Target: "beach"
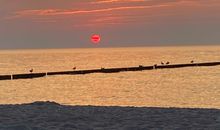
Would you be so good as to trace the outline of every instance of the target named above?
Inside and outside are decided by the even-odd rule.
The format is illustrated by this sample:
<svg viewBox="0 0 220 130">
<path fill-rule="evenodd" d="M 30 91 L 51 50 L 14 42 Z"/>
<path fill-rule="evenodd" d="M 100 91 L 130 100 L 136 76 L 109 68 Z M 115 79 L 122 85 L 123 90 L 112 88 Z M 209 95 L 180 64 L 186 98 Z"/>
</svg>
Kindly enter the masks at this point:
<svg viewBox="0 0 220 130">
<path fill-rule="evenodd" d="M 0 105 L 0 129 L 3 130 L 105 130 L 145 130 L 149 129 L 153 130 L 166 129 L 174 130 L 197 129 L 203 129 L 216 130 L 220 128 L 220 109 L 210 109 L 188 108 L 170 108 L 148 107 L 130 107 L 108 106 L 71 106 L 61 105 L 57 103 L 53 102 L 35 102 L 30 104 L 10 105 Z"/>
</svg>

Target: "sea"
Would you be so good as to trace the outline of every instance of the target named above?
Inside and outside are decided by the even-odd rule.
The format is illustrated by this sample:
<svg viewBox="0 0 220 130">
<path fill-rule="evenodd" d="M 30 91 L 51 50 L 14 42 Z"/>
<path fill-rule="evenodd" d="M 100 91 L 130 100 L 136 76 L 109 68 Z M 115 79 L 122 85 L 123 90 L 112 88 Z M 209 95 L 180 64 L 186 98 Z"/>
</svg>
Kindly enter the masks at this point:
<svg viewBox="0 0 220 130">
<path fill-rule="evenodd" d="M 53 101 L 61 104 L 70 105 L 83 105 L 106 106 L 126 106 L 149 107 L 170 107 L 193 108 L 220 108 L 220 66 L 210 66 L 208 67 L 193 67 L 170 69 L 161 69 L 130 72 L 110 73 L 98 73 L 83 75 L 68 75 L 48 76 L 40 78 L 32 79 L 10 80 L 0 81 L 0 104 L 14 104 L 29 103 L 37 101 Z M 174 46 L 172 47 L 144 47 L 110 48 L 92 48 L 70 49 L 50 49 L 0 50 L 0 75 L 9 74 L 29 73 L 30 68 L 35 72 L 65 71 L 72 70 L 75 66 L 77 70 L 122 67 L 132 67 L 142 65 L 149 65 L 160 64 L 168 61 L 172 64 L 185 63 L 189 63 L 193 60 L 195 63 L 200 62 L 205 62 L 220 61 L 220 46 Z"/>
</svg>

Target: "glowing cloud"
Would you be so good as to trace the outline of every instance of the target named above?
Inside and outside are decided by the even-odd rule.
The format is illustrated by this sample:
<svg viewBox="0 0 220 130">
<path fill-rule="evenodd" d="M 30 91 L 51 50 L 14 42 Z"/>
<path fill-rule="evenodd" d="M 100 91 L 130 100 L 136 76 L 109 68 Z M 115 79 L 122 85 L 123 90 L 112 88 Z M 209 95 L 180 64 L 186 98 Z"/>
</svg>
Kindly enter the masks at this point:
<svg viewBox="0 0 220 130">
<path fill-rule="evenodd" d="M 120 2 L 127 2 L 125 3 L 130 2 L 145 2 L 148 0 L 99 0 L 95 2 L 92 3 L 107 3 Z"/>
</svg>

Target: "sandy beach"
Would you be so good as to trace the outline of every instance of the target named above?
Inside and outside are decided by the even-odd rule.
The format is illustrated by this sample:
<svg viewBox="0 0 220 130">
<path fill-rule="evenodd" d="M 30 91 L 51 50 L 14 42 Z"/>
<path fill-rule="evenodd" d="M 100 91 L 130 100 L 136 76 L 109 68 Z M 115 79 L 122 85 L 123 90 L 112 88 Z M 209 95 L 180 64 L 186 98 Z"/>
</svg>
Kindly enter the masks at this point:
<svg viewBox="0 0 220 130">
<path fill-rule="evenodd" d="M 209 109 L 187 108 L 169 108 L 139 107 L 97 106 L 73 106 L 61 105 L 57 103 L 53 102 L 35 102 L 30 104 L 10 105 L 0 105 L 0 129 L 3 130 L 105 130 L 131 130 L 162 129 L 171 129 L 169 130 L 178 129 L 204 129 L 215 130 L 220 128 L 220 110 L 216 109 Z"/>
</svg>

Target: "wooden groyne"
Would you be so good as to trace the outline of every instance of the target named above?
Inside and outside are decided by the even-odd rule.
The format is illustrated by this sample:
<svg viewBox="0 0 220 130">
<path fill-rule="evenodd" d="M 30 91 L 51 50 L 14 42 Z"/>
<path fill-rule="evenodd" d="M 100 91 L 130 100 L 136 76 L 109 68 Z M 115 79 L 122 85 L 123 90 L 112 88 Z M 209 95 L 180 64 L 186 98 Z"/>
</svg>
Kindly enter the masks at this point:
<svg viewBox="0 0 220 130">
<path fill-rule="evenodd" d="M 220 62 L 206 62 L 204 63 L 198 63 L 180 64 L 162 65 L 145 66 L 139 65 L 138 67 L 134 67 L 116 68 L 103 68 L 99 69 L 83 70 L 65 71 L 56 72 L 38 73 L 32 73 L 20 74 L 4 75 L 0 75 L 0 80 L 6 80 L 23 79 L 27 79 L 43 77 L 53 75 L 77 75 L 82 74 L 99 73 L 115 73 L 129 71 L 138 71 L 149 70 L 158 69 L 175 68 L 191 67 L 202 66 L 215 66 L 220 65 Z"/>
</svg>

